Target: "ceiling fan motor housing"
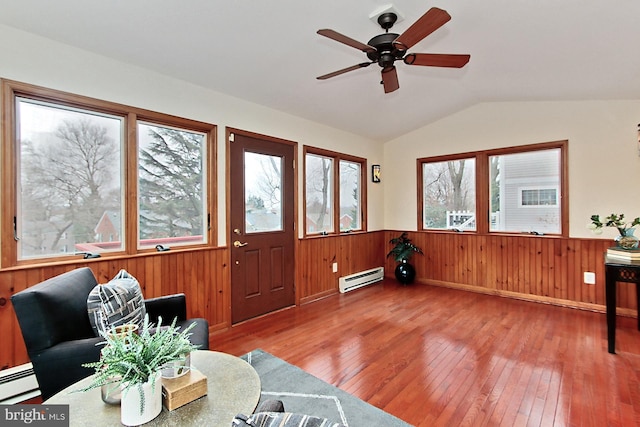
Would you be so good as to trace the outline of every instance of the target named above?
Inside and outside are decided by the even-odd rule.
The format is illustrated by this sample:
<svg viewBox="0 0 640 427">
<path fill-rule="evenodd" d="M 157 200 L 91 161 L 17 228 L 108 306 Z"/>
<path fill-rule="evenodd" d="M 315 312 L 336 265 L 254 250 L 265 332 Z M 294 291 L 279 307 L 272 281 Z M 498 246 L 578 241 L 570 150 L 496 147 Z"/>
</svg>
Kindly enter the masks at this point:
<svg viewBox="0 0 640 427">
<path fill-rule="evenodd" d="M 367 52 L 367 57 L 372 61 L 376 61 L 383 68 L 391 67 L 395 61 L 402 58 L 406 52 L 406 50 L 400 50 L 392 43 L 399 35 L 395 33 L 388 33 L 389 29 L 394 25 L 397 20 L 397 14 L 390 12 L 386 13 L 382 13 L 377 19 L 378 23 L 386 32 L 372 38 L 367 44 L 370 46 L 375 48 L 375 51 Z"/>
<path fill-rule="evenodd" d="M 372 61 L 377 61 L 381 67 L 387 67 L 392 65 L 394 61 L 402 58 L 406 52 L 406 50 L 400 50 L 392 43 L 399 35 L 395 33 L 384 33 L 372 38 L 367 44 L 370 46 L 375 48 L 375 51 L 367 52 L 367 57 Z"/>
</svg>

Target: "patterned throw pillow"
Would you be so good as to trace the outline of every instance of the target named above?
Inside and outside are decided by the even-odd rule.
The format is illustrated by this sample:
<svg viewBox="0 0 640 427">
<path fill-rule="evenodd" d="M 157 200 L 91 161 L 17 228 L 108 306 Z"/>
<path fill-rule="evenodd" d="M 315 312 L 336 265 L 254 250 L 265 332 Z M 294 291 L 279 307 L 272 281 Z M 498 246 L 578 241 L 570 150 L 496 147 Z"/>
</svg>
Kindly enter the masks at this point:
<svg viewBox="0 0 640 427">
<path fill-rule="evenodd" d="M 126 324 L 135 324 L 142 328 L 146 312 L 143 295 L 138 281 L 123 268 L 112 280 L 105 284 L 95 286 L 88 296 L 87 305 L 90 323 L 96 335 L 110 330 L 114 327 Z"/>
<path fill-rule="evenodd" d="M 239 413 L 232 421 L 232 427 L 345 427 L 344 425 L 322 418 L 303 414 L 267 412 L 259 412 L 247 417 Z"/>
</svg>

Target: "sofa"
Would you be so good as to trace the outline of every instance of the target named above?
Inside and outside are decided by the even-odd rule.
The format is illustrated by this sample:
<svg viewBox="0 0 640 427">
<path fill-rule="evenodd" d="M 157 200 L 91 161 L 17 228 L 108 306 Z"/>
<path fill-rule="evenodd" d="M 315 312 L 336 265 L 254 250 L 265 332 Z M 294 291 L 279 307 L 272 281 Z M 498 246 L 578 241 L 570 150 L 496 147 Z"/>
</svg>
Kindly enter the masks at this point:
<svg viewBox="0 0 640 427">
<path fill-rule="evenodd" d="M 96 344 L 105 341 L 96 332 L 91 324 L 87 308 L 87 300 L 90 293 L 98 284 L 92 270 L 86 266 L 62 274 L 46 280 L 15 294 L 11 298 L 29 357 L 44 400 L 81 379 L 91 375 L 94 371 L 81 365 L 99 360 L 101 346 Z M 162 317 L 162 324 L 169 324 L 175 317 L 177 325 L 185 328 L 192 323 L 197 324 L 191 329 L 190 341 L 201 349 L 209 349 L 209 328 L 207 320 L 202 318 L 187 319 L 186 306 L 186 298 L 183 293 L 144 300 L 144 307 L 150 321 L 157 324 L 158 317 Z"/>
</svg>

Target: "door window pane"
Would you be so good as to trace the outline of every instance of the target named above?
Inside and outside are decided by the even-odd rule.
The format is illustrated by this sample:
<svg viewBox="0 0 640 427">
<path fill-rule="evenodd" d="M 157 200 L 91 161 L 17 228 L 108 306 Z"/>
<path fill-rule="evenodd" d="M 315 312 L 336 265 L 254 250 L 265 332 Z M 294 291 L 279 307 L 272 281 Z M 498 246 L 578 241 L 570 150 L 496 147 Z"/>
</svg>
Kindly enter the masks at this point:
<svg viewBox="0 0 640 427">
<path fill-rule="evenodd" d="M 443 229 L 476 230 L 475 164 L 474 158 L 437 162 L 424 163 L 422 168 L 423 196 L 423 228 L 428 229 Z"/>
<path fill-rule="evenodd" d="M 561 152 L 559 148 L 493 156 L 489 156 L 491 175 L 490 188 L 491 210 L 492 220 L 490 226 L 490 231 L 528 232 L 551 233 L 557 234 L 561 232 L 560 217 L 560 177 L 561 173 L 560 156 Z"/>
<path fill-rule="evenodd" d="M 245 233 L 277 231 L 283 230 L 283 219 L 282 192 L 283 188 L 282 177 L 282 157 L 249 152 L 245 152 L 244 158 L 245 188 Z"/>
<path fill-rule="evenodd" d="M 305 176 L 306 182 L 306 221 L 307 233 L 334 232 L 333 217 L 332 193 L 333 183 L 333 159 L 328 157 L 314 154 L 306 154 Z"/>
<path fill-rule="evenodd" d="M 206 243 L 206 175 L 203 166 L 206 155 L 206 134 L 172 127 L 143 123 L 137 125 L 138 133 L 139 247 L 144 248 L 159 245 L 181 245 Z"/>
<path fill-rule="evenodd" d="M 122 151 L 123 119 L 119 117 L 16 97 L 18 144 L 18 205 L 16 223 L 16 236 L 18 240 L 18 259 L 28 259 L 69 255 L 80 252 L 100 253 L 105 251 L 122 249 L 123 235 Z"/>
<path fill-rule="evenodd" d="M 358 230 L 362 228 L 360 217 L 361 213 L 361 164 L 356 162 L 340 160 L 340 213 L 339 218 L 341 231 Z"/>
</svg>

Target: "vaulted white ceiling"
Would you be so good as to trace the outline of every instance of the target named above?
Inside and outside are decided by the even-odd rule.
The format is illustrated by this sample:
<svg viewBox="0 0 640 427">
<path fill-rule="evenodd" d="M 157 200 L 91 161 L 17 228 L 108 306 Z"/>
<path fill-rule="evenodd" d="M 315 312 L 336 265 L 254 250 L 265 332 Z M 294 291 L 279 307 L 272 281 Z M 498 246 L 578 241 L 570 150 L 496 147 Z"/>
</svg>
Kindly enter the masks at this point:
<svg viewBox="0 0 640 427">
<path fill-rule="evenodd" d="M 0 0 L 0 23 L 199 85 L 216 91 L 380 141 L 389 140 L 479 102 L 514 101 L 609 99 L 640 99 L 640 0 L 591 1 L 577 0 L 449 0 L 429 1 L 407 0 L 325 0 L 317 1 L 291 0 Z M 315 77 L 366 61 L 365 53 L 316 34 L 319 28 L 330 28 L 364 43 L 384 31 L 368 17 L 382 7 L 392 4 L 405 18 L 391 29 L 400 34 L 432 6 L 447 10 L 453 19 L 408 51 L 413 52 L 471 54 L 471 61 L 462 69 L 419 67 L 396 62 L 401 89 L 387 95 L 380 84 L 380 70 L 377 64 L 322 81 Z"/>
</svg>

